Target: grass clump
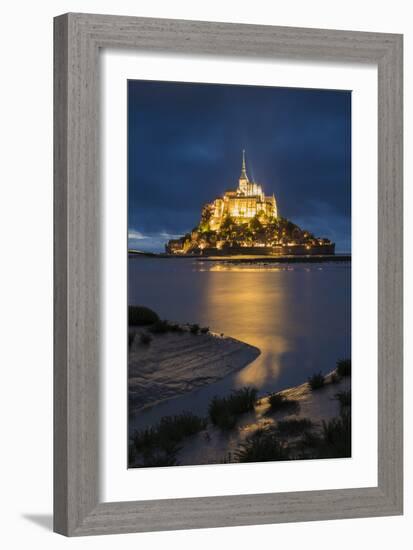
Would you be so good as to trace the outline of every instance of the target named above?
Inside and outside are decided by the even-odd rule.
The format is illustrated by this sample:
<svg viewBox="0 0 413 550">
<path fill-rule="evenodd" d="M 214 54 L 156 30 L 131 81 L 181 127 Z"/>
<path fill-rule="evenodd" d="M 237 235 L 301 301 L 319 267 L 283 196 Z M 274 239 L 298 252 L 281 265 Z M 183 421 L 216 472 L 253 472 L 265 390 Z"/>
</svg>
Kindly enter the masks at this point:
<svg viewBox="0 0 413 550">
<path fill-rule="evenodd" d="M 152 340 L 152 336 L 150 334 L 146 333 L 141 333 L 140 336 L 140 343 L 143 345 L 148 345 L 150 344 Z"/>
<path fill-rule="evenodd" d="M 176 454 L 172 452 L 171 453 L 165 452 L 159 452 L 144 453 L 142 462 L 139 464 L 138 462 L 138 466 L 143 467 L 164 467 L 180 465 L 176 458 Z"/>
<path fill-rule="evenodd" d="M 322 421 L 322 429 L 320 434 L 309 433 L 305 433 L 299 444 L 303 455 L 299 458 L 310 458 L 314 459 L 327 458 L 343 458 L 351 456 L 351 416 L 349 411 L 341 412 L 340 416 L 331 419 L 327 421 Z"/>
<path fill-rule="evenodd" d="M 304 451 L 312 450 L 320 447 L 322 441 L 320 436 L 312 431 L 305 431 L 303 434 L 298 446 L 300 448 Z"/>
<path fill-rule="evenodd" d="M 184 328 L 180 325 L 176 323 L 168 323 L 168 328 L 170 332 L 174 332 L 182 334 L 184 332 Z"/>
<path fill-rule="evenodd" d="M 311 390 L 315 390 L 319 389 L 323 387 L 325 383 L 325 379 L 321 372 L 313 374 L 311 377 L 308 378 L 308 382 L 310 386 Z"/>
<path fill-rule="evenodd" d="M 351 407 L 351 391 L 349 390 L 344 390 L 335 394 L 335 398 L 339 401 L 340 406 L 340 410 L 345 413 L 346 408 Z"/>
<path fill-rule="evenodd" d="M 146 450 L 141 454 L 137 452 L 133 445 L 129 445 L 129 467 L 157 467 L 174 466 L 179 464 L 176 458 L 176 454 L 179 450 L 178 446 L 172 447 L 168 450 L 156 449 L 155 448 Z"/>
<path fill-rule="evenodd" d="M 198 334 L 200 330 L 200 326 L 199 325 L 195 323 L 195 324 L 190 325 L 190 333 L 194 335 Z"/>
<path fill-rule="evenodd" d="M 347 457 L 351 456 L 351 415 L 347 412 L 342 414 L 338 417 L 334 418 L 327 422 L 323 421 L 322 425 L 323 443 L 321 450 L 320 455 L 325 458 Z"/>
<path fill-rule="evenodd" d="M 157 425 L 141 431 L 136 431 L 132 438 L 132 444 L 135 452 L 145 457 L 152 457 L 151 460 L 157 456 L 169 456 L 169 458 L 175 456 L 179 449 L 178 444 L 186 437 L 193 435 L 206 428 L 207 423 L 206 419 L 196 416 L 189 412 L 183 412 L 182 414 L 173 416 L 163 417 Z"/>
<path fill-rule="evenodd" d="M 270 406 L 269 412 L 275 412 L 287 410 L 296 410 L 300 407 L 298 401 L 289 399 L 283 395 L 278 393 L 274 393 L 269 395 L 268 401 Z"/>
<path fill-rule="evenodd" d="M 242 444 L 234 454 L 234 458 L 236 462 L 244 463 L 283 460 L 288 460 L 289 456 L 288 447 L 278 440 L 277 435 L 269 431 L 268 433 L 259 431 Z"/>
<path fill-rule="evenodd" d="M 292 419 L 279 421 L 277 425 L 277 431 L 280 436 L 285 437 L 294 437 L 302 434 L 309 431 L 313 426 L 313 424 L 311 420 L 307 418 L 303 418 L 299 419 Z"/>
<path fill-rule="evenodd" d="M 160 442 L 156 428 L 151 427 L 141 431 L 136 431 L 132 437 L 133 447 L 135 451 L 139 452 L 143 452 L 152 448 L 155 448 Z"/>
<path fill-rule="evenodd" d="M 180 442 L 185 437 L 193 435 L 206 428 L 207 423 L 206 419 L 197 416 L 189 412 L 184 412 L 184 413 L 170 417 L 163 417 L 160 422 L 158 432 L 160 435 L 175 442 Z"/>
<path fill-rule="evenodd" d="M 237 415 L 253 410 L 257 397 L 257 388 L 245 387 L 241 389 L 233 392 L 229 396 L 222 398 L 215 396 L 211 401 L 209 405 L 209 416 L 213 424 L 225 430 L 233 428 L 235 426 L 237 419 Z"/>
<path fill-rule="evenodd" d="M 338 360 L 336 366 L 336 371 L 338 375 L 338 376 L 343 377 L 351 376 L 351 359 L 341 359 L 343 360 Z"/>
<path fill-rule="evenodd" d="M 167 320 L 162 320 L 158 319 L 149 329 L 153 334 L 164 334 L 168 332 L 180 333 L 181 335 L 184 331 L 184 328 L 177 323 L 172 323 Z"/>
<path fill-rule="evenodd" d="M 151 333 L 156 334 L 164 334 L 170 331 L 170 325 L 167 320 L 162 320 L 158 319 L 149 329 Z"/>
<path fill-rule="evenodd" d="M 351 417 L 349 413 L 345 412 L 339 416 L 326 421 L 322 421 L 322 429 L 320 434 L 309 431 L 304 432 L 303 436 L 296 444 L 296 448 L 299 452 L 297 458 L 311 459 L 334 458 L 343 458 L 351 456 Z"/>
<path fill-rule="evenodd" d="M 157 313 L 147 307 L 143 306 L 128 306 L 128 322 L 129 326 L 142 326 L 151 325 L 159 320 Z"/>
</svg>

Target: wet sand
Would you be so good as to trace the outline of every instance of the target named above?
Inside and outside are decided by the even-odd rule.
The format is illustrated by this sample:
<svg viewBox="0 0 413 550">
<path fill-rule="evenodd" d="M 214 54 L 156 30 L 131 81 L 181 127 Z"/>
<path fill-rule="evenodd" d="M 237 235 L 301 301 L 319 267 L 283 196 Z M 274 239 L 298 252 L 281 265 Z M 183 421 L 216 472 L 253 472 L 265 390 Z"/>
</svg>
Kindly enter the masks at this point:
<svg viewBox="0 0 413 550">
<path fill-rule="evenodd" d="M 228 432 L 223 431 L 209 423 L 205 430 L 192 437 L 185 440 L 182 444 L 181 449 L 177 455 L 177 459 L 180 465 L 207 464 L 221 463 L 232 455 L 246 439 L 254 434 L 257 430 L 270 429 L 280 420 L 307 418 L 313 422 L 315 432 L 320 432 L 322 420 L 327 421 L 339 415 L 340 406 L 334 394 L 341 391 L 350 390 L 351 386 L 351 377 L 342 378 L 338 383 L 331 383 L 332 372 L 326 376 L 325 387 L 311 392 L 308 382 L 282 391 L 278 393 L 289 399 L 298 401 L 299 409 L 295 411 L 286 410 L 273 413 L 269 413 L 269 404 L 267 395 L 258 400 L 253 412 L 241 415 L 235 428 Z"/>
<path fill-rule="evenodd" d="M 128 384 L 130 411 L 133 414 L 143 409 L 194 390 L 202 386 L 216 382 L 231 373 L 242 369 L 254 360 L 260 353 L 259 349 L 234 338 L 222 336 L 213 333 L 201 334 L 191 334 L 188 327 L 184 327 L 183 332 L 171 332 L 153 335 L 152 341 L 147 345 L 140 343 L 140 334 L 149 332 L 145 329 L 136 327 L 129 330 L 136 335 L 129 350 L 128 371 Z"/>
</svg>

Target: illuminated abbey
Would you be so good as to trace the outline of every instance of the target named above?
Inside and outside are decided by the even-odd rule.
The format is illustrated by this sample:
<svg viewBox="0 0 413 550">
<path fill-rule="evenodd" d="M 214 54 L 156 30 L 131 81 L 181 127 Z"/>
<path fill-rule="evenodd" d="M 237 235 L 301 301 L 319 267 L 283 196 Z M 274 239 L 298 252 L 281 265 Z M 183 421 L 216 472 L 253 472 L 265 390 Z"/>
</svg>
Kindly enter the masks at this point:
<svg viewBox="0 0 413 550">
<path fill-rule="evenodd" d="M 274 195 L 270 196 L 265 196 L 261 185 L 255 182 L 249 180 L 246 168 L 245 151 L 243 151 L 241 174 L 239 180 L 238 188 L 224 193 L 223 197 L 219 197 L 203 208 L 210 211 L 209 225 L 210 229 L 214 231 L 219 230 L 224 219 L 229 216 L 238 224 L 248 223 L 256 216 L 260 217 L 262 223 L 269 219 L 278 217 L 277 204 Z"/>
<path fill-rule="evenodd" d="M 243 151 L 241 172 L 236 189 L 228 191 L 203 207 L 198 225 L 180 238 L 170 240 L 165 246 L 165 252 L 169 255 L 228 255 L 232 254 L 265 255 L 295 255 L 334 254 L 335 244 L 327 239 L 318 238 L 308 231 L 302 229 L 291 221 L 280 216 L 274 194 L 266 197 L 261 185 L 249 179 L 246 168 L 245 151 Z"/>
</svg>

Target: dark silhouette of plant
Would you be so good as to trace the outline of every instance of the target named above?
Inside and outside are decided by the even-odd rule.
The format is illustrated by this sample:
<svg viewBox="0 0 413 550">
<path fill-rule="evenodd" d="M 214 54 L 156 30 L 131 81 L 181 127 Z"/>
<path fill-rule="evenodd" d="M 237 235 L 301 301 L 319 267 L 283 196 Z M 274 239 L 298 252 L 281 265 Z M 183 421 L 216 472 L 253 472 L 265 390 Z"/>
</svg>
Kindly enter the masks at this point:
<svg viewBox="0 0 413 550">
<path fill-rule="evenodd" d="M 350 410 L 340 412 L 340 416 L 334 418 L 327 421 L 322 421 L 322 430 L 320 435 L 309 431 L 304 433 L 301 439 L 295 446 L 299 452 L 297 458 L 317 459 L 326 458 L 342 458 L 351 456 L 351 419 Z"/>
<path fill-rule="evenodd" d="M 313 423 L 310 419 L 306 418 L 294 419 L 283 420 L 280 420 L 277 424 L 277 431 L 280 436 L 287 437 L 293 437 L 301 435 L 309 430 L 313 427 Z"/>
<path fill-rule="evenodd" d="M 351 359 L 343 359 L 337 361 L 336 371 L 339 376 L 342 377 L 351 376 Z"/>
<path fill-rule="evenodd" d="M 163 417 L 157 425 L 140 431 L 136 431 L 131 439 L 131 443 L 136 461 L 141 465 L 147 466 L 149 461 L 153 465 L 171 465 L 175 456 L 179 449 L 178 444 L 185 438 L 193 435 L 205 429 L 207 424 L 206 419 L 196 416 L 189 412 L 185 412 L 179 415 Z M 158 464 L 158 462 L 165 462 L 165 464 Z"/>
<path fill-rule="evenodd" d="M 341 412 L 346 412 L 344 411 L 350 407 L 351 407 L 351 391 L 349 390 L 344 390 L 335 394 L 335 398 L 339 401 L 340 407 Z"/>
<path fill-rule="evenodd" d="M 200 329 L 200 326 L 197 324 L 194 324 L 190 325 L 190 333 L 195 335 L 199 333 Z"/>
<path fill-rule="evenodd" d="M 308 382 L 310 386 L 311 390 L 315 390 L 319 389 L 324 386 L 325 382 L 325 379 L 321 372 L 313 374 L 311 377 L 308 378 Z"/>
<path fill-rule="evenodd" d="M 293 410 L 296 412 L 299 407 L 299 404 L 297 400 L 291 400 L 287 398 L 283 395 L 279 393 L 275 393 L 269 395 L 268 401 L 270 406 L 269 412 L 276 412 L 284 410 Z"/>
<path fill-rule="evenodd" d="M 325 421 L 322 422 L 323 436 L 323 445 L 320 451 L 320 457 L 328 458 L 339 457 L 347 457 L 351 456 L 351 417 L 350 413 L 342 413 L 340 417 L 334 418 L 327 422 Z"/>
<path fill-rule="evenodd" d="M 185 332 L 183 327 L 180 325 L 176 323 L 168 323 L 168 331 L 171 332 L 175 332 L 181 334 L 182 334 Z"/>
<path fill-rule="evenodd" d="M 128 322 L 129 326 L 141 326 L 150 325 L 159 321 L 159 318 L 156 312 L 155 312 L 149 308 L 142 306 L 128 306 Z"/>
<path fill-rule="evenodd" d="M 162 334 L 166 333 L 171 330 L 170 329 L 170 325 L 167 320 L 159 320 L 154 323 L 154 324 L 150 326 L 149 330 L 154 334 Z"/>
<path fill-rule="evenodd" d="M 234 454 L 234 458 L 236 462 L 244 463 L 253 462 L 260 462 L 282 460 L 288 460 L 289 458 L 288 446 L 279 441 L 276 435 L 277 434 L 258 431 L 253 437 L 248 438 L 246 442 L 241 444 L 238 449 Z"/>
<path fill-rule="evenodd" d="M 229 396 L 221 398 L 215 396 L 211 401 L 209 405 L 209 416 L 213 424 L 225 430 L 233 428 L 236 423 L 238 415 L 245 413 L 254 409 L 254 407 L 257 397 L 257 389 L 248 387 L 245 387 L 241 389 L 233 392 Z"/>
<path fill-rule="evenodd" d="M 318 448 L 321 444 L 322 440 L 320 436 L 317 434 L 311 431 L 307 431 L 303 433 L 301 440 L 298 445 L 303 450 L 313 449 Z"/>
<path fill-rule="evenodd" d="M 176 446 L 169 451 L 161 451 L 157 450 L 144 453 L 142 457 L 141 461 L 136 464 L 137 467 L 163 467 L 180 465 L 176 458 L 176 454 L 179 452 L 180 448 Z"/>
</svg>

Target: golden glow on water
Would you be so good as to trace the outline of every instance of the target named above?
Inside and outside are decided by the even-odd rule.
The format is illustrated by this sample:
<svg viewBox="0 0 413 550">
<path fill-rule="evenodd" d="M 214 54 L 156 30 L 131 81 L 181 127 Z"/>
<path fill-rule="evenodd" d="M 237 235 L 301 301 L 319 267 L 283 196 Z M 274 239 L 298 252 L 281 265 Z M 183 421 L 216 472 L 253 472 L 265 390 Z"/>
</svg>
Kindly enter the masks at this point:
<svg viewBox="0 0 413 550">
<path fill-rule="evenodd" d="M 242 266 L 218 264 L 211 267 L 210 272 L 206 278 L 205 296 L 203 306 L 205 310 L 205 315 L 211 322 L 215 328 L 214 320 L 226 327 L 231 327 L 230 335 L 257 347 L 261 350 L 261 355 L 247 367 L 238 373 L 236 377 L 236 385 L 240 387 L 245 385 L 264 386 L 269 379 L 277 380 L 281 368 L 280 361 L 283 355 L 289 351 L 290 347 L 286 338 L 281 335 L 286 333 L 285 326 L 292 322 L 287 305 L 290 297 L 286 295 L 285 287 L 277 279 L 277 272 L 284 272 L 285 268 L 270 266 L 269 270 L 274 272 L 274 277 L 269 278 L 261 268 L 252 266 Z"/>
<path fill-rule="evenodd" d="M 264 267 L 265 271 L 278 272 L 291 271 L 295 268 L 290 267 L 286 268 L 277 266 L 272 266 L 268 265 L 264 266 L 244 265 L 229 264 L 227 265 L 218 264 L 211 266 L 211 268 L 202 268 L 198 271 L 223 272 L 235 272 L 244 273 L 248 272 L 253 273 L 262 273 Z"/>
</svg>

